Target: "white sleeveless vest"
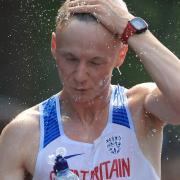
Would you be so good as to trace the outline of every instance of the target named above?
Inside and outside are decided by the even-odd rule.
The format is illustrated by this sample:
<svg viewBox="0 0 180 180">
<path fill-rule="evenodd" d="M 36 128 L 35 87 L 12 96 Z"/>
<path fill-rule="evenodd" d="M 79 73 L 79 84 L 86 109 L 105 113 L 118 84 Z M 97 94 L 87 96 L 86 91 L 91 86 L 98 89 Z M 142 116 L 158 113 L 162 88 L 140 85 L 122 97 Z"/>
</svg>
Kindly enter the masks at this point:
<svg viewBox="0 0 180 180">
<path fill-rule="evenodd" d="M 125 94 L 125 88 L 118 86 L 112 86 L 112 90 L 111 99 L 109 107 L 109 114 L 108 123 L 99 137 L 92 144 L 76 141 L 69 138 L 64 134 L 61 118 L 60 105 L 58 95 L 53 96 L 40 104 L 40 145 L 33 180 L 53 180 L 53 165 L 48 163 L 48 156 L 54 154 L 57 148 L 61 147 L 66 149 L 67 152 L 65 157 L 71 170 L 79 176 L 80 180 L 156 180 L 161 180 L 158 176 L 150 163 L 143 154 L 138 144 L 132 121 L 132 118 L 128 109 L 127 102 L 127 98 Z"/>
</svg>

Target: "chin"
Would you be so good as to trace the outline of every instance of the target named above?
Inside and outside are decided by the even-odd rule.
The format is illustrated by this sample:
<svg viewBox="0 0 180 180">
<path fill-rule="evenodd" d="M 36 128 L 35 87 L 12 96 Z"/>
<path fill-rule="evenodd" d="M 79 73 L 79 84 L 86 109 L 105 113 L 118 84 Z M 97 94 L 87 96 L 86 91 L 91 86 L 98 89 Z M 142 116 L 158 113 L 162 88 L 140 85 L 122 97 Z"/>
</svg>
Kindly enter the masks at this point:
<svg viewBox="0 0 180 180">
<path fill-rule="evenodd" d="M 94 98 L 87 97 L 79 96 L 76 96 L 72 97 L 72 98 L 75 103 L 88 103 L 92 101 L 93 101 Z"/>
<path fill-rule="evenodd" d="M 101 93 L 102 94 L 100 91 L 96 90 L 97 91 L 91 90 L 87 90 L 89 91 L 71 91 L 70 93 L 70 90 L 67 94 L 67 97 L 71 99 L 74 102 L 79 104 L 82 103 L 89 103 L 87 104 L 91 103 L 92 105 L 93 101 L 94 101 L 101 97 Z"/>
</svg>

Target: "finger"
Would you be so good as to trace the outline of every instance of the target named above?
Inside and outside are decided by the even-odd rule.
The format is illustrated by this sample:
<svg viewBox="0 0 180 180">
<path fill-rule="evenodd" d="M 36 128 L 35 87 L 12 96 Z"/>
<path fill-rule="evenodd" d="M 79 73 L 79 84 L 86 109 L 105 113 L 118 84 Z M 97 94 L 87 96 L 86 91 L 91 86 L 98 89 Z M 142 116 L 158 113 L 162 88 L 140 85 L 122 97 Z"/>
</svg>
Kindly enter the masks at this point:
<svg viewBox="0 0 180 180">
<path fill-rule="evenodd" d="M 98 5 L 97 0 L 74 0 L 69 2 L 69 7 L 81 6 L 80 5 L 82 6 L 83 5 L 97 5 L 97 3 Z"/>
<path fill-rule="evenodd" d="M 94 15 L 97 15 L 99 7 L 99 5 L 78 5 L 80 6 L 70 7 L 68 9 L 70 13 L 90 13 Z"/>
</svg>

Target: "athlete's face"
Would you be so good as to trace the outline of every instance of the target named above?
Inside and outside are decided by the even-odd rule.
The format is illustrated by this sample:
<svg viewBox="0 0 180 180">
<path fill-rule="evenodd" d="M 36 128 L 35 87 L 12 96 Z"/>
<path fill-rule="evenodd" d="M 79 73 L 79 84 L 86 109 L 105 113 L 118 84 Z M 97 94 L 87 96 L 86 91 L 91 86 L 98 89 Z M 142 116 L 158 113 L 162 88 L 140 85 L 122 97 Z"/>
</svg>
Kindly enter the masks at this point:
<svg viewBox="0 0 180 180">
<path fill-rule="evenodd" d="M 76 19 L 72 19 L 66 27 L 62 28 L 58 27 L 56 33 L 53 33 L 52 38 L 52 53 L 56 61 L 60 78 L 62 82 L 63 86 L 63 91 L 76 101 L 82 101 L 84 102 L 92 100 L 97 97 L 101 95 L 105 90 L 109 89 L 112 73 L 113 68 L 121 65 L 124 59 L 124 53 L 125 51 L 121 43 L 113 38 L 112 36 L 102 25 L 95 22 L 86 22 L 80 21 Z"/>
</svg>

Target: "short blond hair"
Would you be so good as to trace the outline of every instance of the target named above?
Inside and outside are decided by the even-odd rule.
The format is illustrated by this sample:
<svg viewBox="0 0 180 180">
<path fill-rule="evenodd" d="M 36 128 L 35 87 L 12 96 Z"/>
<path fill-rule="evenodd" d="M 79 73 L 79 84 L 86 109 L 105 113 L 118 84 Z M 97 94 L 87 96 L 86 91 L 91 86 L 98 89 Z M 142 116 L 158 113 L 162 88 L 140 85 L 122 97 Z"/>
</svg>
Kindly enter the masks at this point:
<svg viewBox="0 0 180 180">
<path fill-rule="evenodd" d="M 68 11 L 67 5 L 70 0 L 66 0 L 59 9 L 56 17 L 56 27 L 59 25 L 63 24 L 63 22 L 67 22 L 68 21 L 70 17 L 74 16 L 74 14 L 70 14 Z M 118 4 L 122 7 L 123 7 L 128 11 L 126 3 L 122 0 L 114 0 L 117 1 L 117 6 Z M 85 13 L 88 14 L 90 15 L 88 16 L 93 16 L 93 14 L 89 13 Z M 93 18 L 96 19 L 97 22 L 97 18 L 95 17 Z M 79 13 L 82 14 L 84 13 Z"/>
</svg>

